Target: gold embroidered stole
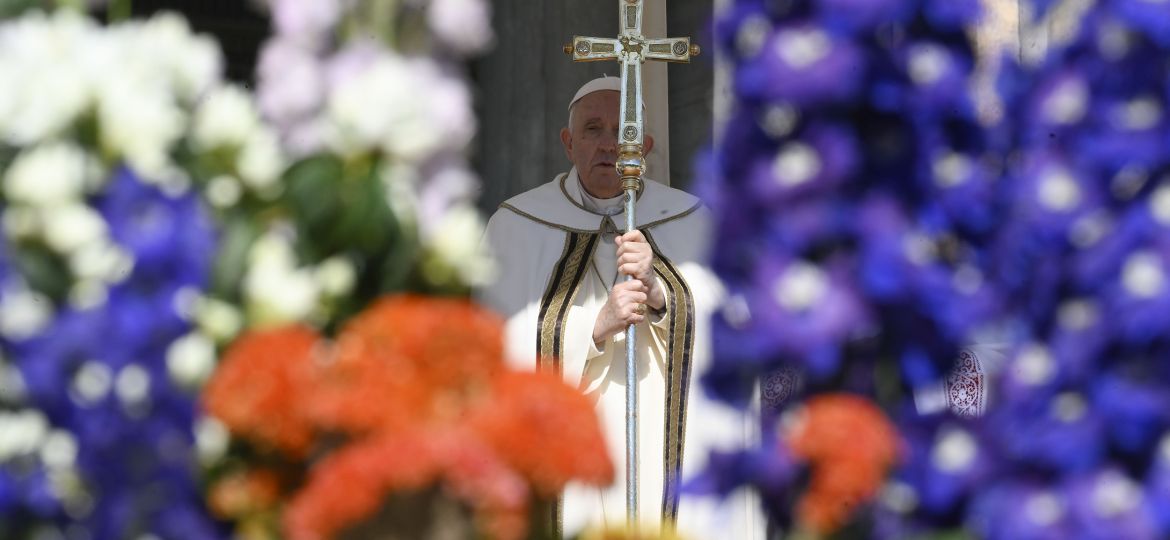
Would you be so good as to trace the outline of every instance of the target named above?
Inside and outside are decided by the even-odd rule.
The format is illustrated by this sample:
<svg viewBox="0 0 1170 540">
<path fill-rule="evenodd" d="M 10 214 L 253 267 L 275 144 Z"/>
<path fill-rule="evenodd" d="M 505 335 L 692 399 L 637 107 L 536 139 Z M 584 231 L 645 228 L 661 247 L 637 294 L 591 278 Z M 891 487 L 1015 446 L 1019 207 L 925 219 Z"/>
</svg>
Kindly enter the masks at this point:
<svg viewBox="0 0 1170 540">
<path fill-rule="evenodd" d="M 599 237 L 598 233 L 588 233 L 567 231 L 564 251 L 554 266 L 540 304 L 537 326 L 537 371 L 551 371 L 561 376 L 563 367 L 561 361 L 564 351 L 564 332 L 568 314 L 592 259 Z M 549 521 L 543 528 L 554 533 L 557 539 L 563 538 L 563 500 L 559 496 L 545 515 Z"/>
<path fill-rule="evenodd" d="M 687 401 L 689 389 L 694 339 L 695 314 L 693 297 L 688 285 L 672 262 L 662 254 L 649 231 L 643 231 L 655 254 L 654 269 L 665 285 L 670 299 L 668 314 L 668 348 L 666 361 L 664 442 L 663 455 L 664 464 L 662 512 L 663 521 L 673 526 L 676 522 L 680 498 L 680 487 L 685 441 Z"/>
</svg>

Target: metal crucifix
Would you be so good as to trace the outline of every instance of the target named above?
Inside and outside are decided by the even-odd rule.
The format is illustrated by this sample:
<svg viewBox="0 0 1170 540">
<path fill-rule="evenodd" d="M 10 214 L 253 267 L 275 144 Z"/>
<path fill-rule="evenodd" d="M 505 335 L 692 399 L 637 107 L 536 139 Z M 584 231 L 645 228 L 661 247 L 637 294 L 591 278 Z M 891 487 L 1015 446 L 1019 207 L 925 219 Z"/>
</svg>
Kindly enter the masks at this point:
<svg viewBox="0 0 1170 540">
<path fill-rule="evenodd" d="M 574 36 L 572 43 L 563 48 L 577 62 L 616 60 L 621 64 L 622 85 L 619 116 L 621 122 L 618 137 L 618 157 L 615 166 L 622 179 L 622 188 L 626 195 L 626 231 L 635 229 L 635 204 L 637 192 L 641 189 L 645 167 L 644 146 L 644 112 L 641 106 L 643 89 L 642 64 L 647 60 L 687 63 L 701 52 L 698 45 L 691 44 L 690 38 L 648 39 L 642 35 L 644 0 L 619 0 L 619 38 L 605 38 Z M 630 526 L 638 523 L 638 407 L 635 353 L 635 326 L 629 325 L 626 331 L 626 471 L 627 517 Z"/>
</svg>

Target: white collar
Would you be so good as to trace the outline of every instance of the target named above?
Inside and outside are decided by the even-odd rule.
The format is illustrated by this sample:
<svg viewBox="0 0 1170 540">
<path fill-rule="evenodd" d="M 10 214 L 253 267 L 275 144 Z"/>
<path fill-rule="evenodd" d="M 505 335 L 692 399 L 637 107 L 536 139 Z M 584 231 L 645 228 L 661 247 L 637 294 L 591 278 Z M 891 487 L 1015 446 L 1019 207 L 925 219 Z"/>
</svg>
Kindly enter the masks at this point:
<svg viewBox="0 0 1170 540">
<path fill-rule="evenodd" d="M 595 197 L 588 192 L 581 183 L 579 174 L 577 180 L 580 192 L 581 202 L 588 210 L 608 216 L 613 216 L 624 212 L 625 195 L 621 194 L 611 198 L 603 199 Z"/>
<path fill-rule="evenodd" d="M 560 174 L 552 181 L 509 199 L 500 207 L 508 208 L 530 218 L 559 228 L 583 232 L 595 232 L 599 230 L 607 216 L 585 207 L 576 170 L 572 169 L 566 174 Z M 647 178 L 637 198 L 637 228 L 647 228 L 694 211 L 701 205 L 699 198 Z M 622 231 L 625 223 L 624 208 L 622 212 L 610 218 Z"/>
</svg>

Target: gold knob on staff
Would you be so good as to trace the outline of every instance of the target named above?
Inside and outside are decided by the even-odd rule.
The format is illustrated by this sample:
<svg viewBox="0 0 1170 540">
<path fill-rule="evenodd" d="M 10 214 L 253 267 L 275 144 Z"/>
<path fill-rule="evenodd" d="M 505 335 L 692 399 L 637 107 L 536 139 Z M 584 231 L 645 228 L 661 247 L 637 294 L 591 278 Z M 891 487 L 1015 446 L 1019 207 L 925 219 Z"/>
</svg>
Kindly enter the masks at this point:
<svg viewBox="0 0 1170 540">
<path fill-rule="evenodd" d="M 572 55 L 574 50 L 572 43 L 568 43 L 563 46 L 563 52 L 569 55 Z"/>
<path fill-rule="evenodd" d="M 696 57 L 700 56 L 701 50 L 700 46 L 697 44 L 690 44 L 690 57 Z"/>
</svg>

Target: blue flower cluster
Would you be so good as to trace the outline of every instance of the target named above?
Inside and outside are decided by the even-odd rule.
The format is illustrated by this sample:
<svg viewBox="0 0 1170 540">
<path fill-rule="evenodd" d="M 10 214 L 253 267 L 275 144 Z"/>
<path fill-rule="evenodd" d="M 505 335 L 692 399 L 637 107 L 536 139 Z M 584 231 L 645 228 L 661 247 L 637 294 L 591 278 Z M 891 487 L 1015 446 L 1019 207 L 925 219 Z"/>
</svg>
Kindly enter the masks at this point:
<svg viewBox="0 0 1170 540">
<path fill-rule="evenodd" d="M 0 465 L 0 528 L 6 537 L 19 538 L 47 526 L 71 535 L 81 531 L 94 540 L 136 538 L 150 533 L 159 538 L 206 539 L 225 536 L 204 508 L 193 431 L 198 406 L 193 391 L 177 387 L 168 376 L 166 354 L 171 343 L 191 329 L 183 314 L 183 298 L 208 287 L 216 242 L 213 223 L 195 194 L 170 195 L 121 168 L 91 202 L 109 225 L 111 240 L 134 259 L 124 278 L 107 289 L 104 300 L 84 310 L 63 304 L 44 330 L 29 338 L 0 341 L 6 355 L 20 372 L 23 390 L 19 406 L 44 416 L 53 430 L 63 431 L 74 449 L 61 470 L 60 459 L 19 456 Z M 5 258 L 0 258 L 0 275 L 14 271 Z"/>
<path fill-rule="evenodd" d="M 786 365 L 803 368 L 814 384 L 839 380 L 858 357 L 892 354 L 920 384 L 941 377 L 948 365 L 926 359 L 953 359 L 953 352 L 996 313 L 1002 299 L 983 275 L 979 253 L 964 248 L 968 238 L 985 236 L 994 224 L 993 199 L 995 175 L 986 160 L 987 142 L 966 86 L 975 61 L 963 28 L 980 14 L 977 1 L 925 2 L 902 0 L 818 0 L 790 2 L 740 1 L 718 24 L 722 50 L 734 61 L 737 104 L 713 164 L 717 170 L 700 189 L 718 216 L 719 239 L 713 258 L 734 299 L 715 321 L 716 369 L 708 375 L 709 386 L 730 401 L 743 403 L 760 375 Z"/>
<path fill-rule="evenodd" d="M 1170 363 L 1170 186 L 1170 8 L 1143 0 L 1100 0 L 1050 38 L 1048 55 L 1029 65 L 1006 58 L 996 83 L 1004 114 L 997 122 L 977 116 L 970 91 L 973 50 L 963 28 L 979 15 L 971 2 L 895 0 L 810 0 L 779 3 L 743 0 L 720 21 L 721 49 L 735 62 L 736 107 L 703 193 L 716 210 L 720 232 L 714 262 L 734 296 L 714 322 L 717 366 L 706 378 L 712 391 L 741 404 L 763 374 L 788 365 L 806 371 L 808 391 L 843 390 L 875 395 L 875 365 L 888 360 L 899 366 L 901 393 L 882 397 L 906 441 L 906 455 L 870 514 L 875 537 L 896 538 L 964 529 L 980 538 L 1162 538 L 1170 536 Z M 990 401 L 986 414 L 971 419 L 917 410 L 908 394 L 943 377 L 962 346 L 991 339 L 1002 354 L 981 357 Z M 759 485 L 781 522 L 800 475 L 787 472 Z M 743 460 L 723 476 L 752 484 L 744 468 Z M 791 467 L 790 458 L 778 455 L 756 469 Z M 1049 14 L 1049 2 L 1031 2 L 1038 18 Z"/>
</svg>

